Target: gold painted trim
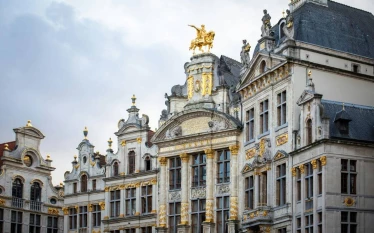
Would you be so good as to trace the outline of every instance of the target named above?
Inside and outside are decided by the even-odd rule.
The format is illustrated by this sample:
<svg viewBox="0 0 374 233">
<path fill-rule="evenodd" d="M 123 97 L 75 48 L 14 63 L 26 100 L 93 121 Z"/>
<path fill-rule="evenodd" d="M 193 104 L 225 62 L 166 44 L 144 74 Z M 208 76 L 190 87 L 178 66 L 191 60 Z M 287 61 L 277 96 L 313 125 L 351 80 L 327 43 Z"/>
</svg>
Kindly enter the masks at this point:
<svg viewBox="0 0 374 233">
<path fill-rule="evenodd" d="M 285 134 L 282 134 L 276 137 L 276 145 L 279 146 L 280 146 L 288 142 L 288 133 L 283 133 Z"/>
</svg>

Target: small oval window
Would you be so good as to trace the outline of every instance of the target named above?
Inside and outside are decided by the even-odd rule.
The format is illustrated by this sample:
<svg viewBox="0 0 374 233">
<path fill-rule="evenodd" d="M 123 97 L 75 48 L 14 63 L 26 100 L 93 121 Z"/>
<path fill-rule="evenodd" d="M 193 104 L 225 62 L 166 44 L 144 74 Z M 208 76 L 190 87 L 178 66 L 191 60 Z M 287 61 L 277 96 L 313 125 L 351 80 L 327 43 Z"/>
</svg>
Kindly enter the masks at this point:
<svg viewBox="0 0 374 233">
<path fill-rule="evenodd" d="M 50 201 L 51 204 L 56 204 L 57 202 L 58 201 L 54 198 L 51 198 Z"/>
</svg>

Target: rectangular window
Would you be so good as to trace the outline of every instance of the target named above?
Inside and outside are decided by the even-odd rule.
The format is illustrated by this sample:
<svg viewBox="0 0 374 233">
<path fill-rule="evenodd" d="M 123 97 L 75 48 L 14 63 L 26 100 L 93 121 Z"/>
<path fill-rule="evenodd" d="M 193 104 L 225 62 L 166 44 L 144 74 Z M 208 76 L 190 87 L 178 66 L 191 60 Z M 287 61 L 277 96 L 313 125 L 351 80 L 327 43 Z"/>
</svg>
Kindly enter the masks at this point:
<svg viewBox="0 0 374 233">
<path fill-rule="evenodd" d="M 93 205 L 92 215 L 92 219 L 93 227 L 99 227 L 101 224 L 101 209 L 99 205 Z"/>
<path fill-rule="evenodd" d="M 301 201 L 301 174 L 300 169 L 296 168 L 296 181 L 297 195 L 296 193 L 297 197 L 297 201 Z"/>
<path fill-rule="evenodd" d="M 58 233 L 58 217 L 56 217 L 48 216 L 47 221 L 47 233 Z"/>
<path fill-rule="evenodd" d="M 23 213 L 19 211 L 11 211 L 11 233 L 22 233 L 23 220 L 22 217 L 23 217 Z"/>
<path fill-rule="evenodd" d="M 341 233 L 356 233 L 357 231 L 357 212 L 350 212 L 342 211 L 341 214 Z"/>
<path fill-rule="evenodd" d="M 92 190 L 95 191 L 96 191 L 96 179 L 92 180 Z"/>
<path fill-rule="evenodd" d="M 128 233 L 135 233 L 136 231 L 136 229 L 134 228 L 128 228 L 130 229 L 125 229 L 125 231 L 123 232 Z M 116 232 L 114 233 L 120 233 L 120 231 Z"/>
<path fill-rule="evenodd" d="M 193 163 L 192 167 L 193 173 L 193 179 L 192 186 L 195 187 L 205 186 L 206 184 L 206 155 L 204 154 L 197 154 L 193 156 Z"/>
<path fill-rule="evenodd" d="M 222 197 L 218 197 L 217 200 L 217 206 L 216 213 L 217 221 L 216 219 L 217 225 L 217 233 L 224 233 L 228 232 L 227 221 L 228 223 L 229 215 L 230 203 L 229 196 L 226 196 Z"/>
<path fill-rule="evenodd" d="M 286 123 L 287 122 L 286 113 L 287 109 L 286 111 L 286 91 L 283 91 L 277 95 L 277 125 L 280 126 Z"/>
<path fill-rule="evenodd" d="M 267 172 L 265 171 L 264 173 L 263 171 L 259 177 L 259 191 L 260 195 L 259 202 L 259 206 L 267 206 Z"/>
<path fill-rule="evenodd" d="M 130 151 L 128 155 L 128 174 L 132 174 L 135 173 L 135 153 L 134 151 Z"/>
<path fill-rule="evenodd" d="M 41 220 L 41 215 L 31 214 L 30 213 L 29 226 L 29 233 L 40 233 L 41 223 L 40 218 Z"/>
<path fill-rule="evenodd" d="M 205 220 L 205 214 L 206 204 L 206 200 L 204 199 L 198 199 L 196 200 L 192 200 L 192 210 L 191 214 L 192 224 L 192 232 L 197 233 L 203 233 L 203 228 L 202 224 Z"/>
<path fill-rule="evenodd" d="M 356 160 L 342 159 L 341 162 L 341 192 L 344 194 L 356 194 L 356 178 L 357 180 Z"/>
<path fill-rule="evenodd" d="M 79 209 L 79 227 L 82 228 L 87 228 L 87 206 L 80 206 Z"/>
<path fill-rule="evenodd" d="M 246 209 L 253 209 L 254 207 L 254 177 L 252 176 L 245 178 L 245 205 Z"/>
<path fill-rule="evenodd" d="M 301 233 L 301 217 L 298 217 L 296 220 L 296 225 L 297 233 Z"/>
<path fill-rule="evenodd" d="M 181 158 L 179 157 L 169 158 L 169 190 L 181 189 Z"/>
<path fill-rule="evenodd" d="M 120 230 L 112 230 L 114 231 L 110 231 L 110 233 L 120 233 Z M 126 229 L 125 232 L 127 233 Z"/>
<path fill-rule="evenodd" d="M 285 228 L 280 228 L 282 229 L 278 229 L 277 233 L 287 233 L 287 229 Z"/>
<path fill-rule="evenodd" d="M 169 203 L 169 233 L 177 233 L 177 227 L 179 223 L 180 225 L 181 215 L 181 203 L 179 202 Z"/>
<path fill-rule="evenodd" d="M 73 193 L 77 193 L 77 183 L 73 183 Z"/>
<path fill-rule="evenodd" d="M 317 170 L 318 186 L 318 195 L 321 195 L 322 193 L 322 165 L 320 161 L 318 160 L 317 159 L 318 172 Z"/>
<path fill-rule="evenodd" d="M 305 207 L 306 211 L 309 210 L 313 209 L 313 188 L 314 190 L 313 183 L 313 167 L 311 163 L 307 163 L 309 164 L 305 164 L 305 173 L 306 171 L 305 180 Z"/>
<path fill-rule="evenodd" d="M 268 106 L 269 102 L 270 101 L 266 100 L 260 103 L 260 134 L 262 134 L 268 131 L 269 123 L 269 115 Z"/>
<path fill-rule="evenodd" d="M 136 188 L 129 188 L 131 189 L 126 189 L 126 214 L 127 216 L 131 216 L 135 214 L 136 212 Z"/>
<path fill-rule="evenodd" d="M 230 182 L 230 151 L 228 150 L 221 150 L 223 151 L 218 151 L 218 155 L 219 155 L 217 163 L 218 168 L 217 171 L 218 172 L 217 177 L 217 183 L 225 183 Z"/>
<path fill-rule="evenodd" d="M 69 229 L 76 229 L 77 227 L 77 209 L 73 207 L 71 208 L 69 208 Z"/>
<path fill-rule="evenodd" d="M 322 226 L 322 220 L 323 222 L 322 217 L 322 212 L 319 212 L 318 215 L 318 233 L 323 233 Z"/>
<path fill-rule="evenodd" d="M 246 111 L 246 141 L 250 141 L 250 140 L 254 139 L 254 108 L 250 109 L 251 110 Z"/>
<path fill-rule="evenodd" d="M 285 205 L 286 203 L 286 164 L 282 164 L 278 166 L 277 165 L 276 177 L 277 175 L 276 182 L 276 203 L 278 206 Z"/>
<path fill-rule="evenodd" d="M 313 233 L 313 214 L 311 214 L 306 216 L 305 217 L 305 233 Z"/>
<path fill-rule="evenodd" d="M 3 230 L 4 226 L 4 210 L 2 209 L 0 209 L 0 233 L 3 233 L 4 232 L 4 228 Z"/>
<path fill-rule="evenodd" d="M 120 190 L 115 190 L 117 191 L 111 191 L 110 194 L 110 209 L 111 217 L 118 217 L 120 214 Z"/>
<path fill-rule="evenodd" d="M 142 213 L 151 213 L 152 211 L 152 185 L 148 185 L 146 186 L 142 186 L 141 189 L 141 197 L 142 209 Z"/>
<path fill-rule="evenodd" d="M 146 227 L 142 227 L 141 229 L 141 233 L 152 233 L 152 227 L 150 226 Z"/>
</svg>

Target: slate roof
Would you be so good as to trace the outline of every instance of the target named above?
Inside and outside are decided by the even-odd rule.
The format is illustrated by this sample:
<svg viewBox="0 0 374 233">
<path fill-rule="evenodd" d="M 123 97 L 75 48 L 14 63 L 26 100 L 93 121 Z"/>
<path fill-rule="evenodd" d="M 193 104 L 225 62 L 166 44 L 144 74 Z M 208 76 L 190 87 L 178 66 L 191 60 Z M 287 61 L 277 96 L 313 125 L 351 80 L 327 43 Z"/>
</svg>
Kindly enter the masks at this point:
<svg viewBox="0 0 374 233">
<path fill-rule="evenodd" d="M 357 140 L 364 141 L 374 142 L 374 107 L 351 104 L 344 103 L 344 107 L 345 111 L 342 111 L 343 107 L 343 103 L 325 100 L 322 100 L 322 104 L 324 108 L 323 112 L 324 112 L 323 116 L 329 118 L 330 124 L 330 138 L 340 138 Z M 349 118 L 349 135 L 342 135 L 337 127 L 337 125 L 334 121 L 338 118 L 342 118 Z"/>
<path fill-rule="evenodd" d="M 222 75 L 224 79 L 225 84 L 229 86 L 236 86 L 240 79 L 240 69 L 242 68 L 242 64 L 239 62 L 233 59 L 223 55 L 220 57 L 220 61 L 218 75 Z"/>
</svg>

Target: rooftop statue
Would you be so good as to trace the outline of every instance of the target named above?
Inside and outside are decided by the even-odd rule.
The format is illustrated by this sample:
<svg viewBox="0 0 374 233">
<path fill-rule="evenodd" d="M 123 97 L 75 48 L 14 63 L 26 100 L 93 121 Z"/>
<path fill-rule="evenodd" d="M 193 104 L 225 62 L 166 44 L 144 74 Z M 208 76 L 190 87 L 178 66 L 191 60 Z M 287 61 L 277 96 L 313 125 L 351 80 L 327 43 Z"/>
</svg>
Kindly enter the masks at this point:
<svg viewBox="0 0 374 233">
<path fill-rule="evenodd" d="M 193 54 L 195 54 L 195 49 L 198 48 L 203 54 L 204 52 L 204 51 L 203 47 L 206 46 L 208 47 L 208 51 L 207 51 L 208 53 L 213 46 L 213 42 L 215 34 L 214 31 L 212 31 L 206 32 L 205 27 L 205 25 L 201 25 L 201 28 L 199 28 L 193 25 L 187 25 L 194 28 L 195 28 L 197 33 L 196 38 L 191 41 L 191 44 L 189 50 L 193 50 L 194 51 Z"/>
<path fill-rule="evenodd" d="M 271 17 L 268 13 L 266 9 L 262 12 L 264 12 L 264 17 L 263 15 L 262 20 L 263 24 L 261 28 L 262 34 L 261 36 L 263 37 L 268 36 L 270 35 L 270 31 L 272 26 L 271 25 L 271 21 L 270 23 Z"/>
<path fill-rule="evenodd" d="M 244 67 L 248 68 L 250 62 L 250 58 L 249 54 L 251 47 L 249 43 L 248 44 L 247 40 L 243 40 L 243 44 L 242 49 L 240 54 L 241 58 L 241 63 L 242 63 Z"/>
<path fill-rule="evenodd" d="M 287 28 L 291 28 L 293 25 L 293 17 L 291 13 L 290 14 L 290 10 L 287 9 L 286 12 L 287 13 L 286 20 Z"/>
</svg>

